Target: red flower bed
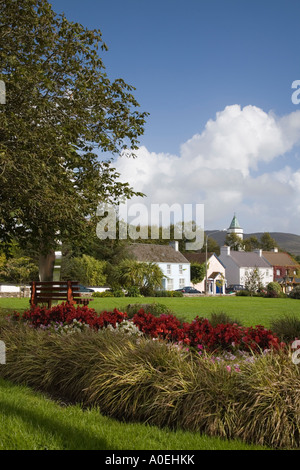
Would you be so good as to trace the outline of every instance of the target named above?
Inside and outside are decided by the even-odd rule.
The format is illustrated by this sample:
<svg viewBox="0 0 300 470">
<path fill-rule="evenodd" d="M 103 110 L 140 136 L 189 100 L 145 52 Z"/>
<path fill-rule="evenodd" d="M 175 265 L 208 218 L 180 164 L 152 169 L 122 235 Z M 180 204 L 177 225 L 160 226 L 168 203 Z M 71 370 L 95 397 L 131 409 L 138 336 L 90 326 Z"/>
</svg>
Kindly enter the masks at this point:
<svg viewBox="0 0 300 470">
<path fill-rule="evenodd" d="M 116 309 L 112 312 L 104 312 L 99 315 L 97 313 L 94 309 L 84 306 L 62 303 L 49 309 L 44 307 L 38 307 L 32 308 L 24 312 L 20 318 L 24 321 L 28 322 L 35 327 L 47 326 L 53 323 L 71 324 L 75 319 L 78 321 L 86 324 L 93 328 L 97 329 L 105 327 L 110 323 L 114 328 L 117 322 L 120 323 L 127 317 L 127 314 L 120 312 Z"/>
<path fill-rule="evenodd" d="M 151 314 L 141 310 L 133 316 L 133 322 L 142 332 L 154 338 L 160 338 L 186 344 L 192 348 L 196 348 L 200 345 L 206 350 L 212 352 L 218 350 L 231 350 L 240 349 L 246 351 L 256 351 L 274 348 L 277 349 L 283 345 L 274 333 L 260 325 L 253 327 L 242 327 L 235 324 L 220 324 L 214 327 L 210 323 L 207 319 L 197 317 L 190 323 L 185 323 L 181 324 L 177 318 L 171 315 L 163 315 L 156 317 Z"/>
<path fill-rule="evenodd" d="M 115 329 L 117 323 L 120 323 L 127 318 L 127 314 L 121 312 L 116 309 L 112 312 L 103 311 L 95 320 L 93 326 L 98 329 L 99 328 L 104 328 L 108 326 L 108 325 L 112 325 Z"/>
<path fill-rule="evenodd" d="M 207 319 L 197 317 L 190 323 L 181 323 L 174 315 L 166 314 L 156 317 L 142 309 L 134 315 L 132 321 L 144 334 L 154 338 L 159 338 L 187 345 L 191 348 L 202 348 L 210 352 L 218 350 L 232 350 L 239 349 L 245 351 L 258 351 L 268 349 L 278 349 L 283 346 L 276 335 L 262 326 L 250 327 L 242 327 L 235 324 L 220 324 L 213 327 Z M 117 324 L 121 322 L 127 318 L 127 314 L 115 309 L 111 312 L 104 311 L 99 316 L 94 309 L 84 306 L 78 306 L 63 303 L 49 309 L 38 307 L 25 311 L 22 315 L 14 316 L 28 322 L 35 327 L 47 326 L 53 323 L 71 324 L 75 320 L 84 323 L 97 330 L 111 325 L 115 328 Z"/>
<path fill-rule="evenodd" d="M 155 317 L 153 314 L 147 313 L 142 309 L 134 315 L 132 320 L 135 325 L 144 333 L 154 338 L 161 337 L 165 339 L 178 342 L 179 341 L 185 340 L 184 332 L 181 327 L 181 323 L 175 316 L 168 314 L 163 314 L 159 317 Z"/>
</svg>

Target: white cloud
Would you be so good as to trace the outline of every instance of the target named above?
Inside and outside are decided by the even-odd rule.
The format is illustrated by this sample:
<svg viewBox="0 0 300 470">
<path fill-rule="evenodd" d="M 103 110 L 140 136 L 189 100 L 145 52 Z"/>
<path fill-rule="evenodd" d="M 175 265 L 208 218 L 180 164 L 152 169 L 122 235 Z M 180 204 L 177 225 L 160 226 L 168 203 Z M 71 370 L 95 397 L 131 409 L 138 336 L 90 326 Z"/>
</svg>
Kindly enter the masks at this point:
<svg viewBox="0 0 300 470">
<path fill-rule="evenodd" d="M 138 159 L 129 159 L 123 156 L 117 160 L 116 165 L 123 181 L 128 181 L 135 189 L 146 194 L 145 203 L 171 203 L 203 203 L 205 207 L 205 228 L 224 228 L 230 221 L 234 211 L 238 211 L 240 223 L 244 225 L 245 231 L 290 231 L 300 234 L 300 224 L 295 216 L 300 214 L 300 168 L 292 169 L 291 165 L 278 169 L 279 158 L 300 144 L 300 110 L 279 118 L 271 112 L 267 113 L 255 106 L 247 106 L 242 108 L 238 105 L 232 105 L 217 113 L 215 120 L 209 120 L 201 133 L 195 135 L 181 146 L 180 156 L 161 153 L 153 153 L 143 146 L 136 152 Z M 262 165 L 269 170 L 261 173 L 260 169 Z M 276 171 L 272 163 L 276 162 Z"/>
</svg>

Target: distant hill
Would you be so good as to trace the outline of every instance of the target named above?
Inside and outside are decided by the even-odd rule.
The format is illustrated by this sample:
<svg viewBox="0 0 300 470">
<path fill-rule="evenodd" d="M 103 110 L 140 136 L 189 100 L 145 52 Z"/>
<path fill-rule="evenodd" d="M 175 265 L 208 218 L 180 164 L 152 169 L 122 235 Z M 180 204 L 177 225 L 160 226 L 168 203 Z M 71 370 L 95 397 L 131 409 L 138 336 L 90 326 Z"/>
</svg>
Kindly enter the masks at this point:
<svg viewBox="0 0 300 470">
<path fill-rule="evenodd" d="M 278 232 L 269 232 L 271 237 L 275 240 L 280 248 L 281 249 L 294 255 L 300 255 L 300 236 L 295 234 L 286 233 Z M 226 232 L 217 232 L 210 237 L 215 240 L 220 246 L 224 245 L 226 236 Z M 244 234 L 244 240 L 252 236 L 256 236 L 259 241 L 264 232 L 255 232 L 257 233 Z M 214 230 L 210 231 L 207 231 L 208 237 Z"/>
</svg>

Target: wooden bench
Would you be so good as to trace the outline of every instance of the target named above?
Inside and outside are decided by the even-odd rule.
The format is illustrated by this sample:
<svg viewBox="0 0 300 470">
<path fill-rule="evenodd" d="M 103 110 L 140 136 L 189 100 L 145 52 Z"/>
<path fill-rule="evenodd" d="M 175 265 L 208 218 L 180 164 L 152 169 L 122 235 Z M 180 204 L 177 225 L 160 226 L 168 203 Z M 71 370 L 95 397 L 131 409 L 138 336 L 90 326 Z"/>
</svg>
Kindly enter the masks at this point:
<svg viewBox="0 0 300 470">
<path fill-rule="evenodd" d="M 30 304 L 32 308 L 40 303 L 47 303 L 49 308 L 51 308 L 52 301 L 64 301 L 67 303 L 75 303 L 80 304 L 87 305 L 94 299 L 83 296 L 80 290 L 79 282 L 75 281 L 49 282 L 32 281 L 31 284 L 31 291 Z"/>
</svg>

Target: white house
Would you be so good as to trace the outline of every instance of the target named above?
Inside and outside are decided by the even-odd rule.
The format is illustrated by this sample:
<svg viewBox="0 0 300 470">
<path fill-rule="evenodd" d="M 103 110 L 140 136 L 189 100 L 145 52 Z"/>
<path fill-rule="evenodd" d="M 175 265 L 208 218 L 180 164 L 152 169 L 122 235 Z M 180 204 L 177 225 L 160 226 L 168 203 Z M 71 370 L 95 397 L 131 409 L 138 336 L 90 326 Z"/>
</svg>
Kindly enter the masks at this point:
<svg viewBox="0 0 300 470">
<path fill-rule="evenodd" d="M 190 263 L 180 251 L 179 253 L 178 242 L 174 242 L 173 246 L 169 245 L 147 244 L 140 243 L 132 244 L 128 249 L 128 254 L 130 255 L 138 261 L 143 262 L 150 262 L 158 264 L 165 276 L 166 276 L 163 280 L 162 290 L 174 290 L 182 288 L 191 284 L 190 277 Z"/>
<path fill-rule="evenodd" d="M 248 274 L 249 274 L 255 269 L 257 269 L 262 281 L 263 286 L 266 287 L 268 283 L 273 281 L 273 266 L 262 256 L 262 250 L 255 250 L 254 252 L 236 251 L 231 250 L 229 246 L 223 246 L 221 249 L 221 253 L 219 257 L 220 261 L 224 264 L 226 273 L 227 285 L 238 284 L 245 286 L 245 282 Z"/>
<path fill-rule="evenodd" d="M 226 279 L 225 267 L 215 253 L 207 253 L 207 278 L 208 284 L 207 289 L 207 293 L 212 295 L 217 294 L 225 293 Z M 206 253 L 185 253 L 185 257 L 192 263 L 202 264 L 206 262 Z M 205 292 L 205 279 L 199 283 L 192 285 L 201 292 Z"/>
</svg>

